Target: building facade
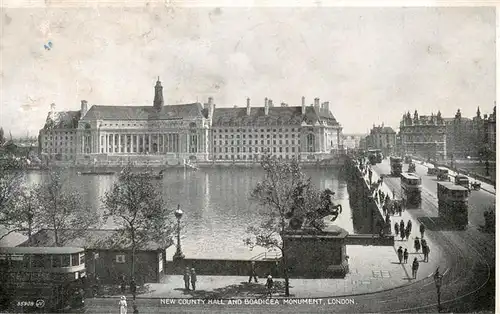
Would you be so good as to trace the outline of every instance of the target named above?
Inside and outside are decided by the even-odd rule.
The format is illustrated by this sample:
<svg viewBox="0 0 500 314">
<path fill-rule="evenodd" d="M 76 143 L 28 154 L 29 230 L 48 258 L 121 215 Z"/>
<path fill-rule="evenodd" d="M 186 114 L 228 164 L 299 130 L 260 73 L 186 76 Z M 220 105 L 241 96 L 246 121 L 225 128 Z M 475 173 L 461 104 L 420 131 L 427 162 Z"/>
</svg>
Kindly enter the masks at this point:
<svg viewBox="0 0 500 314">
<path fill-rule="evenodd" d="M 354 150 L 361 149 L 362 147 L 362 139 L 367 136 L 366 135 L 358 134 L 344 134 L 343 137 L 343 147 L 346 149 L 350 149 Z"/>
<path fill-rule="evenodd" d="M 423 115 L 419 116 L 417 111 L 415 111 L 413 116 L 413 118 L 409 112 L 403 115 L 401 122 L 400 120 L 401 153 L 413 155 L 426 159 L 444 160 L 447 156 L 446 137 L 446 125 L 439 111 L 437 115 L 425 116 Z"/>
<path fill-rule="evenodd" d="M 377 126 L 373 125 L 372 130 L 371 128 L 370 133 L 367 137 L 366 144 L 368 149 L 380 149 L 385 156 L 388 156 L 395 153 L 396 139 L 396 132 L 390 127 L 385 126 L 384 124 Z"/>
<path fill-rule="evenodd" d="M 280 107 L 275 107 L 271 99 L 266 98 L 263 107 L 251 107 L 249 98 L 246 107 L 217 108 L 211 97 L 206 104 L 197 103 L 174 105 L 164 105 L 163 96 L 163 88 L 159 79 L 156 84 L 153 106 L 108 106 L 94 105 L 88 110 L 87 101 L 82 101 L 81 110 L 56 113 L 51 111 L 44 127 L 40 132 L 40 151 L 51 161 L 71 161 L 78 165 L 122 165 L 130 162 L 138 164 L 146 163 L 150 165 L 174 165 L 189 161 L 252 161 L 260 159 L 264 154 L 271 154 L 283 159 L 322 160 L 342 149 L 342 128 L 330 111 L 328 102 L 319 103 L 319 98 L 314 99 L 314 103 L 306 107 L 304 96 L 301 106 L 292 106 L 282 103 Z"/>
</svg>

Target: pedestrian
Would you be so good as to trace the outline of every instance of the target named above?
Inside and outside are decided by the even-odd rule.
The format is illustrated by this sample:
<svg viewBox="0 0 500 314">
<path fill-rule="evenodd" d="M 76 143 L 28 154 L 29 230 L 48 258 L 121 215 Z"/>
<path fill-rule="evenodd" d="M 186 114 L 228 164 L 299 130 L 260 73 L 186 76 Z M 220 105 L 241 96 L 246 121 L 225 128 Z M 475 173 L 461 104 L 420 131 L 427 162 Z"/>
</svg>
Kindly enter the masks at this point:
<svg viewBox="0 0 500 314">
<path fill-rule="evenodd" d="M 120 301 L 119 302 L 120 314 L 127 314 L 127 306 L 126 297 L 124 296 L 122 296 Z"/>
<path fill-rule="evenodd" d="M 428 262 L 429 261 L 429 257 L 430 249 L 428 245 L 426 243 L 426 245 L 422 247 L 422 251 L 424 255 L 424 262 Z"/>
<path fill-rule="evenodd" d="M 405 230 L 405 225 L 403 219 L 401 219 L 400 224 L 400 231 Z"/>
<path fill-rule="evenodd" d="M 412 273 L 413 279 L 416 279 L 417 273 L 419 267 L 419 263 L 416 257 L 415 256 L 412 266 Z"/>
<path fill-rule="evenodd" d="M 411 231 L 411 225 L 407 225 L 405 231 L 406 238 L 408 241 Z"/>
<path fill-rule="evenodd" d="M 404 228 L 400 230 L 400 234 L 402 241 L 405 239 L 406 234 L 405 233 L 405 229 Z"/>
<path fill-rule="evenodd" d="M 253 261 L 252 260 L 251 265 L 249 271 L 249 277 L 248 282 L 250 283 L 252 279 L 253 278 L 256 284 L 258 281 L 257 276 L 255 268 L 255 262 Z"/>
<path fill-rule="evenodd" d="M 414 241 L 414 246 L 416 253 L 418 253 L 421 247 L 420 241 L 418 237 L 416 237 Z"/>
<path fill-rule="evenodd" d="M 121 282 L 120 286 L 122 294 L 125 294 L 126 290 L 126 284 L 125 275 L 122 275 L 121 278 Z"/>
<path fill-rule="evenodd" d="M 195 291 L 196 287 L 197 276 L 196 275 L 195 268 L 191 268 L 191 282 L 192 290 Z"/>
<path fill-rule="evenodd" d="M 134 278 L 133 277 L 130 283 L 130 290 L 132 294 L 133 298 L 134 301 L 136 297 L 136 292 L 137 286 Z"/>
<path fill-rule="evenodd" d="M 407 227 L 409 231 L 408 230 L 408 234 L 410 234 L 412 229 L 412 221 L 410 220 L 408 220 Z"/>
<path fill-rule="evenodd" d="M 388 193 L 385 198 L 385 203 L 388 204 L 390 203 L 391 199 Z"/>
<path fill-rule="evenodd" d="M 270 296 L 268 297 L 272 297 L 273 281 L 271 274 L 269 274 L 267 278 L 266 285 L 267 290 L 267 294 Z"/>
<path fill-rule="evenodd" d="M 420 224 L 420 229 L 421 237 L 423 240 L 425 231 L 425 226 L 422 224 Z"/>
<path fill-rule="evenodd" d="M 370 167 L 368 171 L 369 178 L 369 182 L 371 185 L 372 181 L 372 171 Z"/>
<path fill-rule="evenodd" d="M 399 223 L 396 222 L 394 226 L 395 234 L 397 237 L 399 234 Z"/>
<path fill-rule="evenodd" d="M 190 290 L 190 286 L 189 284 L 190 278 L 189 267 L 186 267 L 185 270 L 183 278 L 185 283 L 185 290 Z"/>
<path fill-rule="evenodd" d="M 399 263 L 401 264 L 403 259 L 403 250 L 401 246 L 400 246 L 397 251 L 398 259 L 399 259 Z"/>
<path fill-rule="evenodd" d="M 390 218 L 389 213 L 386 213 L 385 216 L 385 221 L 388 225 L 390 222 Z"/>
<path fill-rule="evenodd" d="M 408 248 L 405 248 L 403 253 L 404 263 L 406 264 L 408 260 L 409 254 L 408 250 L 406 249 Z"/>
</svg>

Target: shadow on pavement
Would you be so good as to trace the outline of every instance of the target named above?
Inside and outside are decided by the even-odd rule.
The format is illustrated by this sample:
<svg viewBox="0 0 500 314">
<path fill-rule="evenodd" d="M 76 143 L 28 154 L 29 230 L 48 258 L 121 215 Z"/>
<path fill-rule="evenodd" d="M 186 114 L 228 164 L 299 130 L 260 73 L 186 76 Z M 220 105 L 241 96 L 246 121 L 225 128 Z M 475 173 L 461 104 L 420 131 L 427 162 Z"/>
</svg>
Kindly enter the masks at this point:
<svg viewBox="0 0 500 314">
<path fill-rule="evenodd" d="M 234 284 L 219 288 L 214 289 L 209 291 L 205 290 L 192 290 L 186 291 L 185 289 L 179 288 L 173 290 L 184 291 L 184 295 L 188 295 L 193 298 L 208 299 L 223 299 L 239 297 L 266 298 L 267 290 L 264 283 L 260 284 L 256 283 L 241 282 L 238 284 Z M 285 287 L 284 286 L 284 282 L 280 281 L 274 281 L 273 296 L 284 296 Z"/>
</svg>

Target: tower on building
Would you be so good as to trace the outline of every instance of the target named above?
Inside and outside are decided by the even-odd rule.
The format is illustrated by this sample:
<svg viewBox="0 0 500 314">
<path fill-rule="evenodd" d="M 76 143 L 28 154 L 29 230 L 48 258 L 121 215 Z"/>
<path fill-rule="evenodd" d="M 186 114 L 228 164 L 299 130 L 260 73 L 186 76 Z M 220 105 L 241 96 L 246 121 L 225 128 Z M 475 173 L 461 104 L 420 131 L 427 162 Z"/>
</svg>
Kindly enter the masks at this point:
<svg viewBox="0 0 500 314">
<path fill-rule="evenodd" d="M 159 79 L 159 76 L 155 86 L 155 95 L 153 105 L 153 107 L 159 111 L 161 110 L 164 104 L 163 95 L 163 91 L 162 93 L 163 88 Z"/>
</svg>

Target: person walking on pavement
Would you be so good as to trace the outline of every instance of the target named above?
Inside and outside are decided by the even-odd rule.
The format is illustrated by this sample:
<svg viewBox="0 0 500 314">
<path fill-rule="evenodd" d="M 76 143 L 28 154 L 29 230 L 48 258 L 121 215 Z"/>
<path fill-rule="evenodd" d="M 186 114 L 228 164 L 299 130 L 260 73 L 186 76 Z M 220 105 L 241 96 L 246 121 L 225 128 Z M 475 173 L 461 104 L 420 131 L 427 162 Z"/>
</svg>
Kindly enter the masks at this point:
<svg viewBox="0 0 500 314">
<path fill-rule="evenodd" d="M 416 257 L 415 256 L 412 266 L 412 275 L 413 279 L 416 279 L 419 266 L 419 263 Z"/>
<path fill-rule="evenodd" d="M 411 225 L 407 225 L 406 228 L 405 233 L 407 241 L 408 240 L 410 236 L 411 230 Z"/>
<path fill-rule="evenodd" d="M 132 294 L 133 298 L 134 301 L 136 298 L 137 285 L 134 278 L 133 277 L 130 283 L 130 290 Z"/>
<path fill-rule="evenodd" d="M 253 278 L 256 284 L 258 281 L 257 276 L 255 268 L 255 263 L 253 260 L 251 263 L 251 266 L 249 270 L 249 277 L 248 282 L 250 283 L 252 279 Z"/>
<path fill-rule="evenodd" d="M 428 262 L 429 258 L 430 249 L 428 245 L 426 243 L 426 245 L 422 247 L 422 251 L 424 255 L 424 260 L 422 261 L 427 262 Z"/>
<path fill-rule="evenodd" d="M 185 290 L 190 290 L 190 286 L 189 282 L 190 280 L 190 276 L 189 267 L 186 267 L 184 273 L 183 277 L 185 285 Z"/>
<path fill-rule="evenodd" d="M 192 289 L 194 292 L 196 289 L 196 284 L 197 278 L 195 270 L 195 268 L 191 268 L 191 279 L 190 277 Z"/>
<path fill-rule="evenodd" d="M 405 229 L 405 225 L 403 219 L 401 219 L 400 224 L 400 231 L 406 230 Z"/>
<path fill-rule="evenodd" d="M 394 226 L 395 235 L 398 236 L 399 234 L 399 223 L 396 222 Z"/>
<path fill-rule="evenodd" d="M 414 246 L 416 253 L 418 253 L 421 247 L 420 241 L 418 237 L 416 237 L 414 241 Z"/>
<path fill-rule="evenodd" d="M 409 253 L 406 247 L 404 250 L 403 256 L 404 262 L 406 265 L 408 260 L 409 254 Z"/>
<path fill-rule="evenodd" d="M 400 234 L 402 241 L 405 239 L 406 234 L 405 233 L 405 229 L 404 228 L 400 230 Z"/>
<path fill-rule="evenodd" d="M 408 232 L 406 233 L 410 234 L 412 229 L 412 224 L 411 220 L 408 220 L 407 226 Z"/>
<path fill-rule="evenodd" d="M 397 251 L 398 259 L 399 259 L 399 263 L 401 264 L 403 259 L 403 250 L 401 246 L 400 246 Z"/>
<path fill-rule="evenodd" d="M 269 274 L 267 278 L 266 285 L 267 290 L 267 294 L 270 296 L 268 297 L 272 297 L 273 281 L 271 274 Z"/>
<path fill-rule="evenodd" d="M 122 296 L 119 302 L 119 306 L 120 314 L 127 314 L 127 306 L 126 297 L 124 296 Z"/>
<path fill-rule="evenodd" d="M 423 240 L 425 231 L 425 226 L 422 224 L 420 224 L 420 229 L 421 237 Z"/>
</svg>

